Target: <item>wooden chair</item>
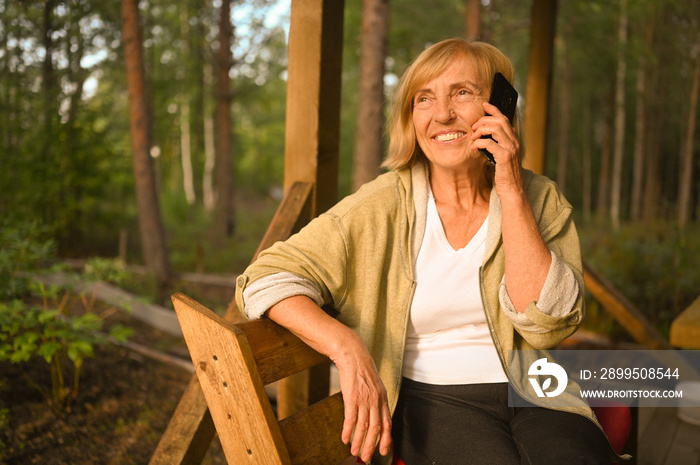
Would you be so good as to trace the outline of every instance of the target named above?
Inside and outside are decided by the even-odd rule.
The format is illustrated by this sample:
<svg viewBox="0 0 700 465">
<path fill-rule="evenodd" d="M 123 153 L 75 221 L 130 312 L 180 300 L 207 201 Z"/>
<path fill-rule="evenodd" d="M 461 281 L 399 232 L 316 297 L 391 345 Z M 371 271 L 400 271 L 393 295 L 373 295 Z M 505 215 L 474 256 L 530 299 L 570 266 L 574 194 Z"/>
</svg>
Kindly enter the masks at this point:
<svg viewBox="0 0 700 465">
<path fill-rule="evenodd" d="M 349 447 L 340 441 L 343 419 L 343 403 L 340 393 L 332 395 L 294 415 L 278 421 L 265 390 L 266 385 L 314 366 L 330 363 L 329 359 L 312 349 L 286 329 L 267 319 L 234 324 L 222 318 L 194 300 L 182 294 L 174 294 L 172 299 L 200 384 L 227 460 L 229 464 L 290 465 L 294 464 L 317 465 L 338 464 L 351 455 Z"/>
<path fill-rule="evenodd" d="M 224 319 L 194 300 L 182 294 L 174 294 L 172 299 L 199 381 L 227 460 L 231 464 L 290 465 L 294 464 L 315 465 L 338 464 L 351 456 L 349 446 L 342 443 L 340 437 L 343 420 L 343 404 L 340 392 L 332 395 L 292 416 L 278 421 L 265 390 L 266 385 L 315 366 L 331 363 L 329 359 L 315 351 L 286 329 L 267 318 L 236 324 Z M 632 422 L 629 409 L 621 404 L 595 408 L 596 412 L 617 451 L 621 453 L 627 444 Z M 403 465 L 399 458 L 394 457 L 394 464 Z"/>
</svg>

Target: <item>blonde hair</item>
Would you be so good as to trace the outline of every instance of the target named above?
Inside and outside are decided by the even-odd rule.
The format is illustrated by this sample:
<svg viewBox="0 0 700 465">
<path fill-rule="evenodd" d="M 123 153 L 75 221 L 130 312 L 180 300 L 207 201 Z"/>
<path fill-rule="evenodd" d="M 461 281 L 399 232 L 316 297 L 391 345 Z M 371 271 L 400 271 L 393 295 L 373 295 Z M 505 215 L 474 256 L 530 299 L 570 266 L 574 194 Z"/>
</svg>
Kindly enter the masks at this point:
<svg viewBox="0 0 700 465">
<path fill-rule="evenodd" d="M 457 56 L 465 57 L 476 68 L 480 81 L 486 84 L 486 95 L 490 94 L 493 76 L 499 71 L 512 84 L 514 77 L 513 65 L 506 56 L 492 45 L 482 42 L 454 38 L 442 41 L 429 47 L 416 58 L 403 75 L 396 92 L 388 125 L 390 139 L 387 157 L 382 165 L 386 168 L 396 170 L 413 166 L 419 159 L 426 160 L 425 156 L 417 143 L 413 121 L 413 98 L 422 85 L 443 73 Z M 517 110 L 513 125 L 519 129 Z"/>
</svg>

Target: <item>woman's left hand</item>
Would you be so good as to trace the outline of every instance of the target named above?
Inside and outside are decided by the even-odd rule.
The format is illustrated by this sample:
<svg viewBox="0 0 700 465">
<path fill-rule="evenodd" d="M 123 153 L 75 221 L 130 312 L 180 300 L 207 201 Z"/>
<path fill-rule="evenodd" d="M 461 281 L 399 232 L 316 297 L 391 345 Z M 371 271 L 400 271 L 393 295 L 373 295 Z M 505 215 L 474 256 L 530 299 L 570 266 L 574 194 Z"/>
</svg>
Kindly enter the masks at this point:
<svg viewBox="0 0 700 465">
<path fill-rule="evenodd" d="M 502 213 L 501 231 L 504 245 L 506 267 L 505 272 L 505 282 L 508 293 L 514 306 L 518 312 L 524 312 L 528 305 L 538 299 L 551 265 L 551 254 L 543 240 L 529 202 L 524 191 L 520 160 L 520 146 L 513 128 L 508 120 L 496 106 L 483 102 L 483 107 L 487 115 L 482 117 L 473 125 L 472 149 L 485 148 L 493 155 L 496 162 L 494 185 L 501 203 Z M 494 139 L 480 139 L 490 134 Z"/>
<path fill-rule="evenodd" d="M 520 144 L 508 119 L 497 107 L 487 102 L 483 102 L 483 107 L 486 115 L 480 118 L 472 127 L 472 150 L 485 149 L 492 154 L 496 162 L 495 171 L 495 188 L 500 197 L 511 194 L 522 195 L 522 183 L 520 149 Z M 491 135 L 492 139 L 482 137 Z"/>
</svg>

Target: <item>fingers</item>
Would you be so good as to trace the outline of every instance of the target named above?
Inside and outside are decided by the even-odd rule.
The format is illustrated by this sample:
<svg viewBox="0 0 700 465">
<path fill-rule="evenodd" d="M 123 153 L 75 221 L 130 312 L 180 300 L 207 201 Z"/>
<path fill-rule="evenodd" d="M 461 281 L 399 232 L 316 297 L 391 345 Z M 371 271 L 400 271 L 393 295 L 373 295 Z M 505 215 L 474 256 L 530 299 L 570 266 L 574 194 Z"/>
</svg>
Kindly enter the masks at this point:
<svg viewBox="0 0 700 465">
<path fill-rule="evenodd" d="M 384 403 L 384 406 L 382 410 L 381 429 L 381 436 L 379 444 L 379 450 L 381 455 L 385 456 L 389 454 L 390 449 L 392 441 L 391 431 L 392 427 L 392 423 L 391 414 L 389 410 L 388 403 Z"/>
<path fill-rule="evenodd" d="M 359 456 L 365 462 L 369 462 L 378 444 L 379 446 L 379 453 L 386 456 L 389 452 L 391 444 L 391 418 L 385 393 L 384 391 L 375 408 L 369 409 L 369 424 L 363 422 L 361 416 L 359 417 L 351 451 L 355 455 Z M 362 432 L 366 427 L 366 431 L 363 439 Z"/>
<path fill-rule="evenodd" d="M 351 449 L 352 456 L 361 456 L 362 460 L 366 462 L 369 461 L 374 450 L 374 442 L 371 441 L 372 430 L 369 428 L 375 428 L 370 425 L 370 417 L 373 416 L 372 412 L 365 408 L 362 408 L 358 414 L 358 418 L 355 427 Z"/>
<path fill-rule="evenodd" d="M 351 403 L 349 399 L 343 394 L 344 405 L 345 403 L 344 418 L 343 427 L 341 435 L 341 439 L 344 444 L 349 444 L 351 439 L 352 439 L 353 431 L 357 422 L 357 404 L 353 402 Z"/>
<path fill-rule="evenodd" d="M 381 455 L 388 455 L 391 444 L 391 417 L 385 392 L 384 390 L 381 395 L 368 404 L 362 405 L 355 403 L 346 402 L 344 425 L 341 438 L 346 445 L 351 439 L 351 454 L 359 457 L 365 462 L 369 462 L 378 444 Z"/>
<path fill-rule="evenodd" d="M 475 122 L 472 127 L 472 149 L 476 150 L 482 148 L 487 150 L 492 153 L 497 163 L 508 163 L 512 160 L 519 162 L 519 156 L 520 146 L 514 130 L 509 121 L 496 106 L 484 102 L 483 105 L 484 110 L 487 114 Z"/>
<path fill-rule="evenodd" d="M 391 446 L 391 418 L 386 391 L 374 369 L 369 377 L 359 376 L 357 372 L 350 375 L 339 367 L 341 378 L 341 387 L 345 408 L 345 415 L 341 439 L 346 444 L 350 444 L 351 454 L 359 457 L 364 461 L 368 463 L 378 444 L 380 453 L 384 455 L 388 454 Z"/>
<path fill-rule="evenodd" d="M 490 151 L 498 163 L 500 158 L 517 156 L 519 152 L 519 144 L 513 128 L 507 118 L 500 111 L 497 107 L 484 101 L 483 106 L 487 115 L 479 119 L 472 127 L 473 132 L 472 137 L 473 142 L 472 147 L 474 149 L 484 148 Z M 490 138 L 481 139 L 485 136 L 489 136 Z"/>
<path fill-rule="evenodd" d="M 472 137 L 473 142 L 471 148 L 475 150 L 481 148 L 488 150 L 493 156 L 496 162 L 495 185 L 497 192 L 501 195 L 512 193 L 519 193 L 522 189 L 522 179 L 520 159 L 520 145 L 513 128 L 507 118 L 493 105 L 484 102 L 483 107 L 487 115 L 479 119 L 472 127 L 473 132 Z M 484 136 L 490 136 L 490 138 L 480 138 Z"/>
</svg>

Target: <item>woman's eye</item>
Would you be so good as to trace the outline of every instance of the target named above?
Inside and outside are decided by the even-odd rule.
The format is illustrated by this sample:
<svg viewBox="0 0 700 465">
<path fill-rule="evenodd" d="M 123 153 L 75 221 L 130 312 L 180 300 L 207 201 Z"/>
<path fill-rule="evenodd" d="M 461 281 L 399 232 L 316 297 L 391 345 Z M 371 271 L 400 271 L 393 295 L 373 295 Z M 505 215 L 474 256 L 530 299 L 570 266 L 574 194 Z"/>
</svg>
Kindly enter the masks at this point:
<svg viewBox="0 0 700 465">
<path fill-rule="evenodd" d="M 453 98 L 455 102 L 466 103 L 471 102 L 475 97 L 474 92 L 468 89 L 459 89 L 454 95 L 453 93 Z"/>
<path fill-rule="evenodd" d="M 426 96 L 420 96 L 415 98 L 414 102 L 414 106 L 421 108 L 425 107 L 429 105 L 430 99 Z"/>
</svg>

